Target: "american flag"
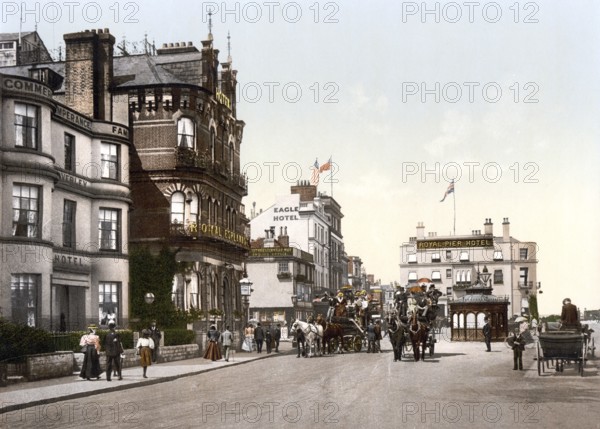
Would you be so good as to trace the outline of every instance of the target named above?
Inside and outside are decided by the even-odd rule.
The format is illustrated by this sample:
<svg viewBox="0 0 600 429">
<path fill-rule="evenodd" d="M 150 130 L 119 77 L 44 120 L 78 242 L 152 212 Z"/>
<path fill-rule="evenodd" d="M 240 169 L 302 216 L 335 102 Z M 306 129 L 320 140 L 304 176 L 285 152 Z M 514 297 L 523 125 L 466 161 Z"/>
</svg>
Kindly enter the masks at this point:
<svg viewBox="0 0 600 429">
<path fill-rule="evenodd" d="M 316 158 L 314 165 L 311 167 L 312 171 L 311 179 L 310 181 L 312 186 L 317 186 L 319 182 L 320 169 L 319 164 L 317 159 Z"/>
<path fill-rule="evenodd" d="M 449 185 L 444 195 L 442 200 L 439 202 L 443 202 L 445 199 L 449 194 L 454 192 L 454 181 L 452 181 Z"/>
</svg>

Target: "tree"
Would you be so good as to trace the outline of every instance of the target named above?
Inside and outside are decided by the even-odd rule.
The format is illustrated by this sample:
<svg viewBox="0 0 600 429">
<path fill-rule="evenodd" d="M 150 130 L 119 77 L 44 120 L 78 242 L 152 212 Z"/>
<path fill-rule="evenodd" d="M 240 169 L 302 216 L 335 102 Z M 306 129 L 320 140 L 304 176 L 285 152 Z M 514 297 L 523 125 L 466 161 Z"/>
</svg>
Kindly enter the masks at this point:
<svg viewBox="0 0 600 429">
<path fill-rule="evenodd" d="M 539 317 L 537 300 L 537 296 L 535 295 L 529 295 L 528 299 L 530 314 L 531 320 L 535 319 L 539 321 Z"/>
</svg>

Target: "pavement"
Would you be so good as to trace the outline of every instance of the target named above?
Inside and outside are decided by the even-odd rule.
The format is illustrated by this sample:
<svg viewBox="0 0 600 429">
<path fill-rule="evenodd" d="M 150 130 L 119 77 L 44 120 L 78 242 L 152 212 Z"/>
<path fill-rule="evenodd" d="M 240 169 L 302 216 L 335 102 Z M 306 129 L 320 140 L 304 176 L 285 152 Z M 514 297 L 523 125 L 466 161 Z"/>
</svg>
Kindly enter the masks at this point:
<svg viewBox="0 0 600 429">
<path fill-rule="evenodd" d="M 84 397 L 91 395 L 128 389 L 170 381 L 183 377 L 191 376 L 232 366 L 240 365 L 261 359 L 273 358 L 294 352 L 291 341 L 281 341 L 278 353 L 273 352 L 269 354 L 263 349 L 262 353 L 253 352 L 233 351 L 228 362 L 223 359 L 214 362 L 201 357 L 192 359 L 154 364 L 147 368 L 147 378 L 143 378 L 141 366 L 122 369 L 122 381 L 113 376 L 109 383 L 106 379 L 106 374 L 102 373 L 100 379 L 88 381 L 81 378 L 76 374 L 70 376 L 37 381 L 14 384 L 0 388 L 0 415 L 15 410 L 61 401 Z"/>
</svg>

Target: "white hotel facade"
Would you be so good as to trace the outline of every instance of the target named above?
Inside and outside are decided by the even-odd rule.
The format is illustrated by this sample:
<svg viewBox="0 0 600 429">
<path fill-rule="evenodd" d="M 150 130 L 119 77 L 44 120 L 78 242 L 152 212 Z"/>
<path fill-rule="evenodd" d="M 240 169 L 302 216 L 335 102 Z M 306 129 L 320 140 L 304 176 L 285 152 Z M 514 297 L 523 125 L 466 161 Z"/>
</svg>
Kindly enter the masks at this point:
<svg viewBox="0 0 600 429">
<path fill-rule="evenodd" d="M 448 236 L 438 236 L 434 231 L 425 236 L 425 227 L 422 222 L 417 225 L 417 234 L 400 247 L 400 285 L 413 285 L 423 278 L 429 279 L 443 294 L 438 302 L 444 311 L 444 315 L 448 315 L 448 302 L 466 295 L 466 289 L 476 285 L 481 285 L 479 274 L 486 269 L 491 275 L 486 287 L 492 287 L 494 296 L 507 296 L 509 303 L 508 316 L 526 314 L 529 310 L 529 296 L 536 296 L 541 284 L 537 274 L 537 246 L 535 242 L 518 240 L 510 235 L 510 221 L 504 217 L 502 225 L 502 235 L 494 236 L 492 219 L 485 219 L 483 234 L 480 230 L 473 230 L 470 235 Z"/>
</svg>

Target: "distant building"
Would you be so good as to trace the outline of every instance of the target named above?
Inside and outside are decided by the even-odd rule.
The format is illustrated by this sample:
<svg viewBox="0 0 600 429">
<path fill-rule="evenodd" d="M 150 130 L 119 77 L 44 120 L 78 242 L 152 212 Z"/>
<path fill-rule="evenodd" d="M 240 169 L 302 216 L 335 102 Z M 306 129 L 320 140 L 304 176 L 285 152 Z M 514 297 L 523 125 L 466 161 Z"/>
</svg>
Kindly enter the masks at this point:
<svg viewBox="0 0 600 429">
<path fill-rule="evenodd" d="M 53 61 L 42 40 L 36 31 L 28 31 L 20 33 L 0 33 L 0 67 L 11 66 L 19 66 L 38 63 L 45 63 Z"/>
<path fill-rule="evenodd" d="M 290 247 L 289 238 L 281 226 L 277 239 L 268 230 L 265 237 L 252 241 L 252 245 L 246 265 L 248 277 L 253 284 L 253 290 L 250 300 L 250 318 L 265 324 L 287 323 L 288 325 L 296 319 L 306 320 L 313 311 L 312 302 L 314 298 L 314 270 L 313 255 L 295 247 Z"/>
<path fill-rule="evenodd" d="M 425 236 L 425 227 L 421 222 L 417 226 L 417 235 L 401 246 L 400 283 L 404 286 L 414 285 L 422 278 L 430 280 L 443 294 L 438 301 L 444 315 L 448 315 L 447 304 L 449 300 L 465 297 L 468 288 L 481 284 L 481 275 L 485 268 L 490 274 L 490 278 L 485 286 L 492 288 L 494 296 L 505 296 L 510 303 L 508 311 L 509 316 L 529 313 L 528 296 L 536 295 L 540 285 L 537 274 L 537 243 L 530 241 L 522 241 L 510 236 L 510 221 L 505 217 L 502 224 L 502 234 L 494 237 L 492 219 L 485 219 L 483 235 L 479 229 L 468 235 L 452 236 L 439 236 L 432 232 Z"/>
</svg>

